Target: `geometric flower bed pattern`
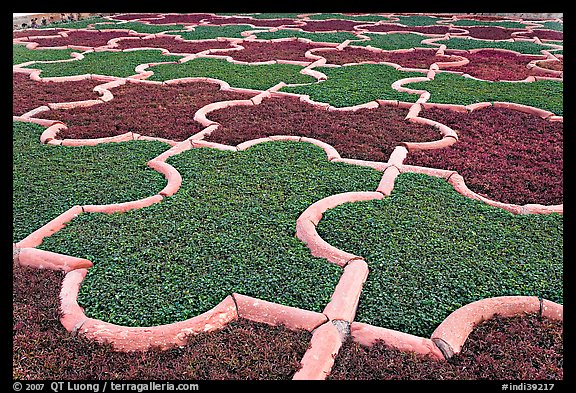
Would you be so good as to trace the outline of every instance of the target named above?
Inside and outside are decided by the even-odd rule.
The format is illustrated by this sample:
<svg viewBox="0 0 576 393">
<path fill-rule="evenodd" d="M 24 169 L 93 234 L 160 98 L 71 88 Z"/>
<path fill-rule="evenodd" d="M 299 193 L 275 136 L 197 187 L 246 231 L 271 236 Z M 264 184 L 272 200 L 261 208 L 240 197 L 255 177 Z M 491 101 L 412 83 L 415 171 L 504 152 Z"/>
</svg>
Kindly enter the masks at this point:
<svg viewBox="0 0 576 393">
<path fill-rule="evenodd" d="M 13 32 L 13 318 L 13 378 L 23 379 L 563 379 L 563 21 L 448 14 L 250 14 L 246 15 L 135 13 L 96 18 Z"/>
</svg>

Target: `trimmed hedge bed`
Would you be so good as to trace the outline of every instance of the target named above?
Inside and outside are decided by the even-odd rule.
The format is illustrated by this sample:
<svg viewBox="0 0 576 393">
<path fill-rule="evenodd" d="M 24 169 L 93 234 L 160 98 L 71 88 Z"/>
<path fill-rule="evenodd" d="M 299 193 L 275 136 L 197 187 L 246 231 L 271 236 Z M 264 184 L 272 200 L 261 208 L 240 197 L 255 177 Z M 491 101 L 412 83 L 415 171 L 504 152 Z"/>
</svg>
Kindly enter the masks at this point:
<svg viewBox="0 0 576 393">
<path fill-rule="evenodd" d="M 258 90 L 266 90 L 281 82 L 289 84 L 308 83 L 312 83 L 318 81 L 314 77 L 299 73 L 304 67 L 290 64 L 276 64 L 250 65 L 238 64 L 219 58 L 210 58 L 200 57 L 178 64 L 162 64 L 153 66 L 148 69 L 155 73 L 148 80 L 162 81 L 186 77 L 206 77 L 213 78 L 225 81 L 232 87 L 253 89 Z"/>
<path fill-rule="evenodd" d="M 317 227 L 318 234 L 331 245 L 365 258 L 370 270 L 361 294 L 356 317 L 357 321 L 429 338 L 437 326 L 452 312 L 468 303 L 488 297 L 511 295 L 538 296 L 559 303 L 563 302 L 563 219 L 561 215 L 516 215 L 460 195 L 443 179 L 420 174 L 404 173 L 398 176 L 391 196 L 380 201 L 348 203 L 327 211 Z"/>
<path fill-rule="evenodd" d="M 436 47 L 433 45 L 420 43 L 421 41 L 431 37 L 428 37 L 413 33 L 400 33 L 378 34 L 362 33 L 366 36 L 370 38 L 370 40 L 353 42 L 349 45 L 360 46 L 368 46 L 366 45 L 385 50 L 392 50 L 416 48 L 431 48 Z"/>
<path fill-rule="evenodd" d="M 329 301 L 342 272 L 340 267 L 321 258 L 312 257 L 308 248 L 294 236 L 297 217 L 312 203 L 327 196 L 347 191 L 372 191 L 378 186 L 382 173 L 370 168 L 328 162 L 324 150 L 307 143 L 271 142 L 254 146 L 245 151 L 234 152 L 205 148 L 191 149 L 166 160 L 180 172 L 184 181 L 179 191 L 158 204 L 120 214 L 91 213 L 78 215 L 65 228 L 44 240 L 40 248 L 89 259 L 94 263 L 80 289 L 79 302 L 88 316 L 117 324 L 133 326 L 151 326 L 184 320 L 209 310 L 234 292 L 285 305 L 321 312 Z"/>
<path fill-rule="evenodd" d="M 180 31 L 185 29 L 185 26 L 181 24 L 171 25 L 163 25 L 159 26 L 151 24 L 138 22 L 128 22 L 124 23 L 104 24 L 95 26 L 94 28 L 99 30 L 114 29 L 119 29 L 132 30 L 139 33 L 154 34 L 170 31 Z"/>
<path fill-rule="evenodd" d="M 146 162 L 169 148 L 165 143 L 151 141 L 133 141 L 93 146 L 71 147 L 40 144 L 39 138 L 45 128 L 35 124 L 23 122 L 13 122 L 13 241 L 17 242 L 74 205 L 119 203 L 139 199 L 156 194 L 167 184 L 163 175 L 146 166 Z"/>
<path fill-rule="evenodd" d="M 425 34 L 438 34 L 443 35 L 450 32 L 458 32 L 449 26 L 442 25 L 424 26 L 406 26 L 397 24 L 389 23 L 380 24 L 371 26 L 363 26 L 363 28 L 371 32 L 385 32 L 396 31 L 417 32 Z"/>
<path fill-rule="evenodd" d="M 381 15 L 370 14 L 364 15 L 350 15 L 339 13 L 320 13 L 318 14 L 307 15 L 310 20 L 313 20 L 342 19 L 349 20 L 360 22 L 376 22 L 386 20 L 387 22 L 391 18 Z"/>
<path fill-rule="evenodd" d="M 429 91 L 431 96 L 428 102 L 435 103 L 445 103 L 467 105 L 479 102 L 510 102 L 522 104 L 546 110 L 558 115 L 563 115 L 563 82 L 552 80 L 540 80 L 533 82 L 496 82 L 477 80 L 450 73 L 438 73 L 432 81 L 407 83 L 403 86 L 412 89 Z"/>
<path fill-rule="evenodd" d="M 400 351 L 389 347 L 381 339 L 369 347 L 363 346 L 349 339 L 341 347 L 328 380 L 521 380 L 525 381 L 538 380 L 563 380 L 563 322 L 553 321 L 530 314 L 530 315 L 504 318 L 498 315 L 476 326 L 465 343 L 460 353 L 455 355 L 447 362 L 442 362 L 413 353 Z"/>
<path fill-rule="evenodd" d="M 276 27 L 286 25 L 294 25 L 297 21 L 290 19 L 252 19 L 248 14 L 244 17 L 234 17 L 212 16 L 205 19 L 205 23 L 206 22 L 212 25 L 227 25 L 242 24 L 247 23 L 257 27 L 253 27 L 250 29 L 265 27 Z"/>
<path fill-rule="evenodd" d="M 523 29 L 511 29 L 495 26 L 465 26 L 464 29 L 469 32 L 465 35 L 474 38 L 485 40 L 505 40 L 513 38 L 512 33 L 523 31 L 526 31 Z"/>
<path fill-rule="evenodd" d="M 308 43 L 297 41 L 273 42 L 265 41 L 266 42 L 248 41 L 244 41 L 239 44 L 246 49 L 238 51 L 231 51 L 223 54 L 231 56 L 234 60 L 248 62 L 260 62 L 274 60 L 286 60 L 307 62 L 311 63 L 315 60 L 305 57 L 305 53 L 311 49 L 324 47 L 322 44 Z"/>
<path fill-rule="evenodd" d="M 459 112 L 434 108 L 421 111 L 420 116 L 441 122 L 456 130 L 459 136 L 459 142 L 447 148 L 434 150 L 410 152 L 404 163 L 458 171 L 463 176 L 467 186 L 473 191 L 494 200 L 521 205 L 532 203 L 550 205 L 563 204 L 563 123 L 546 121 L 536 116 L 504 108 L 487 107 L 464 114 Z"/>
<path fill-rule="evenodd" d="M 506 28 L 511 29 L 525 29 L 528 25 L 524 23 L 513 21 L 493 21 L 481 20 L 463 19 L 459 19 L 451 22 L 454 26 L 468 27 L 469 26 L 489 26 Z M 504 17 L 501 19 L 505 19 Z"/>
<path fill-rule="evenodd" d="M 249 99 L 254 95 L 230 91 L 221 91 L 219 84 L 204 82 L 195 82 L 173 85 L 154 85 L 130 83 L 111 89 L 114 99 L 96 106 L 63 110 L 52 110 L 38 114 L 37 117 L 61 121 L 67 125 L 67 129 L 59 132 L 58 139 L 75 139 L 108 137 L 123 134 L 127 132 L 134 132 L 143 135 L 181 141 L 202 130 L 202 125 L 194 120 L 194 113 L 202 107 L 214 102 L 232 100 Z"/>
<path fill-rule="evenodd" d="M 378 99 L 384 99 L 414 102 L 418 99 L 418 95 L 399 92 L 391 88 L 392 83 L 399 79 L 413 77 L 426 77 L 425 73 L 397 71 L 394 67 L 383 64 L 362 64 L 338 67 L 317 67 L 313 69 L 325 74 L 329 78 L 321 83 L 299 86 L 290 86 L 282 87 L 279 91 L 309 95 L 312 100 L 330 104 L 336 107 L 347 107 L 366 103 Z"/>
<path fill-rule="evenodd" d="M 328 64 L 333 64 L 342 65 L 351 63 L 370 62 L 390 62 L 401 66 L 407 68 L 429 69 L 430 65 L 435 62 L 446 61 L 451 61 L 451 57 L 448 56 L 436 55 L 436 49 L 424 49 L 420 48 L 410 52 L 405 53 L 393 52 L 374 52 L 364 48 L 350 46 L 346 46 L 342 50 L 320 51 L 315 53 L 326 58 Z"/>
<path fill-rule="evenodd" d="M 33 41 L 38 43 L 40 47 L 53 47 L 73 45 L 93 47 L 98 47 L 108 45 L 108 43 L 111 39 L 128 36 L 128 32 L 114 31 L 108 32 L 104 32 L 96 30 L 92 31 L 82 30 L 68 32 L 68 37 L 52 38 L 47 37 L 35 39 Z"/>
<path fill-rule="evenodd" d="M 158 36 L 152 39 L 139 40 L 129 39 L 121 40 L 117 42 L 117 48 L 122 50 L 134 48 L 147 47 L 162 48 L 167 50 L 171 53 L 180 54 L 189 54 L 196 53 L 212 49 L 228 49 L 233 48 L 228 41 L 215 41 L 217 40 L 195 42 L 193 41 L 184 41 L 176 40 L 176 36 L 167 35 L 165 36 Z M 224 52 L 227 56 L 231 54 L 230 52 Z"/>
<path fill-rule="evenodd" d="M 32 80 L 28 74 L 20 73 L 13 73 L 13 92 L 12 97 L 13 103 L 13 107 L 12 115 L 19 116 L 41 106 L 51 103 L 68 102 L 92 99 L 96 99 L 100 97 L 98 93 L 94 92 L 93 88 L 103 83 L 102 81 L 88 80 L 61 82 L 40 82 Z"/>
<path fill-rule="evenodd" d="M 258 106 L 235 106 L 214 111 L 208 114 L 208 118 L 221 124 L 218 129 L 205 139 L 234 146 L 248 140 L 274 135 L 293 135 L 311 137 L 332 145 L 343 157 L 386 162 L 394 149 L 400 142 L 431 141 L 442 139 L 439 131 L 434 127 L 411 123 L 405 120 L 407 109 L 388 107 L 381 107 L 374 109 L 361 109 L 354 112 L 335 112 L 319 109 L 294 97 L 264 99 Z"/>
<path fill-rule="evenodd" d="M 465 38 L 451 37 L 448 39 L 435 41 L 436 44 L 442 44 L 446 45 L 447 49 L 452 49 L 467 50 L 485 48 L 494 48 L 505 49 L 525 54 L 542 54 L 542 50 L 550 50 L 555 48 L 546 44 L 539 44 L 529 41 L 516 41 L 512 42 L 508 41 L 493 41 Z"/>
<path fill-rule="evenodd" d="M 25 68 L 42 69 L 40 76 L 43 78 L 48 77 L 67 76 L 89 74 L 107 75 L 121 77 L 129 77 L 137 74 L 135 68 L 141 64 L 160 62 L 176 62 L 184 56 L 170 55 L 163 55 L 160 50 L 151 49 L 149 50 L 144 50 L 124 52 L 110 52 L 106 51 L 94 52 L 89 52 L 84 54 L 84 59 L 61 63 L 35 63 Z"/>
<path fill-rule="evenodd" d="M 31 61 L 52 61 L 57 60 L 72 59 L 71 54 L 76 51 L 69 49 L 54 50 L 56 49 L 37 49 L 32 50 L 26 48 L 25 44 L 13 44 L 13 49 L 12 53 L 13 61 L 13 65 L 20 64 Z"/>
<path fill-rule="evenodd" d="M 67 31 L 66 29 L 58 28 L 52 28 L 49 30 L 46 29 L 42 30 L 36 29 L 14 30 L 13 33 L 13 39 L 27 37 L 36 36 L 40 36 L 57 35 L 61 32 Z"/>
<path fill-rule="evenodd" d="M 271 326 L 242 319 L 235 320 L 219 331 L 190 336 L 186 345 L 163 350 L 152 348 L 146 351 L 124 352 L 114 351 L 110 345 L 103 345 L 79 335 L 74 335 L 64 329 L 59 320 L 59 295 L 62 276 L 60 271 L 34 269 L 13 265 L 13 379 L 22 380 L 101 380 L 105 379 L 118 380 L 282 380 L 291 379 L 300 366 L 300 362 L 310 342 L 311 334 L 304 330 L 293 331 L 281 326 Z"/>
</svg>

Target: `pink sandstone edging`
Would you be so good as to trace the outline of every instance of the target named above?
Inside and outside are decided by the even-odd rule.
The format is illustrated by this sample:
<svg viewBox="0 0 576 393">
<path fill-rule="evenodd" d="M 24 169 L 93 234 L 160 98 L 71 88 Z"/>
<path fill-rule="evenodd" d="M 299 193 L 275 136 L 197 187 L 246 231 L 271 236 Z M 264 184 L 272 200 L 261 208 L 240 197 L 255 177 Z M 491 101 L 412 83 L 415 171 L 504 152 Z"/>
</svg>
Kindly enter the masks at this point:
<svg viewBox="0 0 576 393">
<path fill-rule="evenodd" d="M 44 238 L 50 236 L 54 233 L 65 227 L 65 225 L 78 215 L 83 212 L 82 207 L 78 205 L 75 205 L 52 220 L 40 228 L 36 230 L 20 241 L 16 243 L 16 247 L 21 248 L 34 248 L 41 244 Z"/>
<path fill-rule="evenodd" d="M 309 348 L 304 355 L 301 361 L 302 368 L 296 372 L 292 379 L 295 380 L 324 380 L 330 372 L 334 363 L 334 359 L 338 352 L 342 344 L 340 333 L 334 325 L 330 323 L 325 323 L 314 331 Z"/>
<path fill-rule="evenodd" d="M 85 212 L 98 212 L 105 213 L 109 214 L 119 212 L 126 212 L 133 209 L 143 208 L 162 201 L 164 196 L 157 194 L 152 196 L 151 196 L 137 200 L 120 203 L 109 204 L 103 205 L 83 205 L 81 209 Z"/>
<path fill-rule="evenodd" d="M 358 322 L 352 322 L 350 328 L 350 333 L 354 341 L 364 346 L 372 346 L 376 340 L 383 340 L 385 344 L 391 347 L 404 352 L 414 352 L 424 356 L 428 355 L 437 360 L 445 360 L 444 356 L 432 340 L 393 330 Z"/>
<path fill-rule="evenodd" d="M 27 266 L 39 269 L 61 270 L 65 272 L 68 272 L 75 269 L 88 268 L 92 267 L 92 262 L 86 259 L 66 255 L 29 247 L 22 248 L 19 248 L 17 261 L 20 266 Z"/>
<path fill-rule="evenodd" d="M 354 319 L 359 301 L 363 285 L 368 275 L 369 269 L 367 263 L 362 259 L 355 259 L 348 262 L 344 268 L 344 271 L 331 297 L 330 301 L 323 310 L 323 314 L 327 316 L 330 320 L 341 320 L 351 323 Z"/>
<path fill-rule="evenodd" d="M 400 173 L 400 170 L 395 166 L 393 165 L 386 168 L 378 186 L 376 191 L 383 194 L 385 196 L 390 196 L 394 187 L 395 180 Z"/>
<path fill-rule="evenodd" d="M 64 124 L 60 122 L 55 120 L 42 119 L 22 116 L 13 116 L 13 121 L 18 121 L 27 122 L 31 123 L 38 124 L 45 127 L 49 127 L 55 123 L 62 124 Z"/>
<path fill-rule="evenodd" d="M 308 331 L 312 331 L 323 324 L 328 321 L 328 317 L 324 314 L 292 307 L 270 302 L 244 295 L 233 293 L 232 295 L 235 301 L 238 312 L 238 317 L 261 323 L 275 326 L 279 325 L 283 325 L 293 330 L 303 329 Z"/>
<path fill-rule="evenodd" d="M 540 299 L 535 296 L 502 296 L 484 299 L 468 304 L 451 313 L 435 330 L 432 334 L 431 338 L 441 350 L 447 359 L 460 352 L 468 336 L 477 324 L 483 321 L 491 318 L 496 314 L 506 317 L 523 315 L 526 313 L 535 313 L 542 316 Z M 554 310 L 562 310 L 562 305 L 556 305 Z M 551 301 L 545 304 L 550 305 Z"/>
<path fill-rule="evenodd" d="M 155 159 L 150 160 L 146 163 L 149 167 L 163 174 L 166 179 L 168 184 L 157 194 L 163 197 L 170 196 L 174 194 L 178 191 L 180 187 L 182 182 L 182 178 L 179 172 L 172 166 L 163 161 Z"/>
</svg>

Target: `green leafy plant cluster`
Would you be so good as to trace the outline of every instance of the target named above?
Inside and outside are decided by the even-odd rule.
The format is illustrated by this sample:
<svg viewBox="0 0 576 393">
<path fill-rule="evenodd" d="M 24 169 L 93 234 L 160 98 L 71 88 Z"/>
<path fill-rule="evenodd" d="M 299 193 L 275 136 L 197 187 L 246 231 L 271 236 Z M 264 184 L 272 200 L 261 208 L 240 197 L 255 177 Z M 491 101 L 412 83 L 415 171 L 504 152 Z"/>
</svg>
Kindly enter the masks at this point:
<svg viewBox="0 0 576 393">
<path fill-rule="evenodd" d="M 366 33 L 362 34 L 371 38 L 367 41 L 360 41 L 351 43 L 351 45 L 360 46 L 368 46 L 366 45 L 385 50 L 392 50 L 416 48 L 431 48 L 436 46 L 421 43 L 421 41 L 431 37 L 428 37 L 413 33 L 402 33 L 380 34 L 374 34 Z"/>
<path fill-rule="evenodd" d="M 360 40 L 360 38 L 350 32 L 306 32 L 301 30 L 291 29 L 282 29 L 272 32 L 268 31 L 258 32 L 254 33 L 258 39 L 269 40 L 284 38 L 301 38 L 308 39 L 314 42 L 320 42 L 341 43 L 347 40 L 354 40 L 352 41 Z"/>
<path fill-rule="evenodd" d="M 448 50 L 449 49 L 467 50 L 485 48 L 497 48 L 510 50 L 525 54 L 541 54 L 541 50 L 548 50 L 555 49 L 551 46 L 546 44 L 540 44 L 529 41 L 491 41 L 487 40 L 452 37 L 447 40 L 440 40 L 435 42 L 438 44 L 445 44 Z"/>
<path fill-rule="evenodd" d="M 13 49 L 12 53 L 13 61 L 13 65 L 19 64 L 31 61 L 51 61 L 58 60 L 71 59 L 71 53 L 75 51 L 71 49 L 41 49 L 35 50 L 27 49 L 24 44 L 13 44 Z"/>
<path fill-rule="evenodd" d="M 407 26 L 425 26 L 434 25 L 438 23 L 436 22 L 443 20 L 440 18 L 432 16 L 420 15 L 411 15 L 409 16 L 398 16 L 399 21 L 392 23 L 398 23 Z"/>
<path fill-rule="evenodd" d="M 515 215 L 506 211 L 460 195 L 445 180 L 420 174 L 405 173 L 398 176 L 391 196 L 382 200 L 344 204 L 326 212 L 317 229 L 321 237 L 334 246 L 365 258 L 370 270 L 362 291 L 356 317 L 358 321 L 426 337 L 452 312 L 468 303 L 488 297 L 511 295 L 539 296 L 559 303 L 563 302 L 563 219 L 561 215 Z"/>
<path fill-rule="evenodd" d="M 162 32 L 169 31 L 173 31 L 184 30 L 186 26 L 177 24 L 171 25 L 156 25 L 143 23 L 134 21 L 129 21 L 131 22 L 108 24 L 100 24 L 93 27 L 98 30 L 115 29 L 124 29 L 131 30 L 135 31 L 139 33 L 156 34 Z"/>
<path fill-rule="evenodd" d="M 174 34 L 179 35 L 186 40 L 202 40 L 215 39 L 219 37 L 228 38 L 244 38 L 241 34 L 242 32 L 256 30 L 259 28 L 248 24 L 234 24 L 232 25 L 224 25 L 220 26 L 206 25 L 194 26 L 194 30 L 178 32 L 170 32 L 166 34 Z"/>
<path fill-rule="evenodd" d="M 356 65 L 337 67 L 318 67 L 314 69 L 327 75 L 327 80 L 316 84 L 297 86 L 287 86 L 279 89 L 286 92 L 309 95 L 311 99 L 315 101 L 328 103 L 336 107 L 346 107 L 366 103 L 378 99 L 387 99 L 414 102 L 418 99 L 418 95 L 399 92 L 390 87 L 397 80 L 410 77 L 424 77 L 423 73 L 397 71 L 394 67 L 383 64 L 360 64 Z"/>
<path fill-rule="evenodd" d="M 413 89 L 430 91 L 431 96 L 428 102 L 439 103 L 446 103 L 466 105 L 479 102 L 491 102 L 502 101 L 523 104 L 550 111 L 558 115 L 563 115 L 563 81 L 541 80 L 533 82 L 496 82 L 477 80 L 450 73 L 440 73 L 435 76 L 434 81 L 409 83 L 404 86 Z"/>
<path fill-rule="evenodd" d="M 254 19 L 300 19 L 299 17 L 300 13 L 255 13 L 251 14 L 247 14 L 243 16 L 249 16 Z M 244 15 L 238 13 L 234 14 L 233 13 L 229 15 Z M 224 14 L 220 14 L 218 15 L 222 15 Z"/>
<path fill-rule="evenodd" d="M 339 19 L 358 21 L 373 22 L 384 21 L 389 21 L 391 18 L 384 16 L 375 14 L 357 15 L 345 15 L 341 13 L 322 13 L 310 15 L 307 17 L 311 20 L 316 20 Z"/>
<path fill-rule="evenodd" d="M 545 29 L 559 31 L 563 31 L 563 23 L 558 22 L 554 21 L 546 21 L 542 23 L 543 27 L 540 28 Z"/>
<path fill-rule="evenodd" d="M 265 90 L 281 82 L 289 84 L 312 83 L 318 81 L 314 77 L 300 73 L 303 67 L 290 64 L 259 64 L 253 65 L 237 64 L 221 58 L 208 58 L 200 57 L 178 64 L 161 64 L 148 68 L 155 73 L 148 79 L 159 81 L 188 77 L 206 77 L 218 79 L 225 81 L 233 87 L 246 88 L 260 90 Z"/>
<path fill-rule="evenodd" d="M 328 303 L 342 272 L 340 267 L 321 258 L 312 257 L 308 248 L 294 236 L 296 219 L 312 203 L 330 195 L 351 191 L 371 191 L 377 187 L 382 173 L 369 168 L 329 162 L 323 150 L 311 144 L 292 142 L 269 142 L 254 146 L 242 153 L 205 148 L 192 149 L 171 157 L 167 161 L 181 173 L 183 180 L 180 191 L 158 204 L 120 214 L 91 213 L 78 216 L 67 227 L 43 241 L 41 248 L 89 259 L 94 263 L 81 287 L 79 301 L 89 316 L 124 325 L 144 326 L 169 323 L 190 318 L 212 308 L 234 292 L 282 304 L 320 312 Z"/>
<path fill-rule="evenodd" d="M 165 143 L 150 141 L 133 141 L 92 146 L 70 147 L 41 144 L 39 138 L 45 128 L 36 124 L 23 122 L 13 122 L 13 182 L 12 186 L 13 208 L 13 242 L 18 241 L 75 205 L 119 203 L 139 199 L 156 194 L 167 184 L 162 174 L 146 166 L 146 162 L 169 148 Z"/>
<path fill-rule="evenodd" d="M 51 77 L 90 74 L 107 75 L 121 77 L 128 77 L 136 74 L 135 68 L 141 64 L 160 62 L 176 62 L 184 56 L 172 55 L 163 55 L 160 49 L 151 49 L 147 50 L 142 50 L 122 52 L 110 52 L 106 51 L 90 52 L 84 54 L 85 57 L 81 60 L 62 63 L 33 63 L 26 68 L 31 68 L 42 69 L 40 77 Z"/>
</svg>

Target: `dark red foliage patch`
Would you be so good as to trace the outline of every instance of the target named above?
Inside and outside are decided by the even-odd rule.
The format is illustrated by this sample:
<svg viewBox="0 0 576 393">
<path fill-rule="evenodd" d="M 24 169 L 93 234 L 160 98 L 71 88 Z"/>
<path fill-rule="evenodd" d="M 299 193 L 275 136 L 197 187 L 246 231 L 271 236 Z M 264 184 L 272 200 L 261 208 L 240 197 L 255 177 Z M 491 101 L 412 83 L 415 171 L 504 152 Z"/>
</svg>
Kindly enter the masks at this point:
<svg viewBox="0 0 576 393">
<path fill-rule="evenodd" d="M 369 61 L 374 62 L 390 62 L 408 68 L 429 69 L 430 65 L 440 61 L 445 62 L 461 60 L 460 56 L 456 57 L 448 56 L 436 55 L 436 49 L 416 49 L 413 51 L 404 53 L 391 51 L 379 52 L 374 52 L 364 48 L 347 46 L 340 50 L 318 51 L 315 54 L 325 57 L 328 64 L 336 64 L 340 65 L 350 63 L 356 63 Z"/>
<path fill-rule="evenodd" d="M 504 40 L 508 39 L 513 38 L 512 33 L 517 32 L 524 31 L 521 29 L 516 29 L 504 28 L 496 26 L 463 26 L 462 28 L 468 31 L 466 35 L 473 38 L 491 40 Z"/>
<path fill-rule="evenodd" d="M 422 111 L 420 116 L 441 122 L 454 129 L 459 135 L 459 141 L 451 146 L 443 149 L 414 152 L 408 154 L 405 163 L 410 164 L 458 171 L 464 178 L 467 186 L 473 191 L 490 199 L 502 202 L 522 205 L 530 203 L 553 205 L 563 203 L 563 123 L 544 120 L 537 116 L 503 108 L 486 107 L 467 114 L 449 110 L 442 110 L 435 108 Z"/>
<path fill-rule="evenodd" d="M 57 35 L 61 32 L 66 31 L 66 29 L 26 29 L 24 30 L 19 30 L 13 31 L 13 39 L 18 38 L 36 36 L 44 36 Z"/>
<path fill-rule="evenodd" d="M 13 264 L 13 379 L 90 380 L 99 379 L 160 380 L 182 379 L 187 380 L 224 380 L 290 379 L 299 368 L 301 360 L 310 342 L 311 333 L 304 330 L 293 331 L 281 326 L 271 326 L 242 319 L 234 321 L 221 330 L 190 336 L 186 345 L 181 348 L 176 347 L 163 351 L 156 348 L 128 353 L 114 351 L 110 345 L 104 345 L 87 339 L 81 335 L 73 335 L 65 330 L 59 320 L 59 292 L 63 275 L 60 271 L 34 269 Z"/>
<path fill-rule="evenodd" d="M 452 28 L 448 26 L 435 25 L 429 26 L 406 26 L 398 24 L 386 23 L 370 26 L 363 26 L 362 28 L 370 31 L 371 32 L 388 32 L 392 31 L 413 32 L 417 32 L 425 34 L 443 34 L 455 32 L 460 32 L 461 30 Z"/>
<path fill-rule="evenodd" d="M 67 33 L 69 37 L 49 38 L 41 38 L 33 40 L 39 43 L 39 48 L 44 47 L 52 47 L 74 45 L 92 47 L 98 47 L 107 45 L 109 40 L 116 38 L 129 36 L 128 31 L 97 31 L 75 30 Z"/>
<path fill-rule="evenodd" d="M 249 24 L 254 26 L 263 27 L 276 27 L 286 25 L 293 25 L 298 24 L 295 20 L 289 19 L 256 19 L 248 17 L 231 17 L 217 16 L 211 15 L 204 21 L 211 25 L 217 25 L 240 24 Z"/>
<path fill-rule="evenodd" d="M 522 34 L 518 37 L 531 38 L 537 37 L 542 40 L 550 40 L 563 41 L 563 32 L 559 31 L 543 29 L 537 29 Z"/>
<path fill-rule="evenodd" d="M 350 32 L 355 31 L 354 27 L 358 25 L 363 25 L 369 23 L 362 21 L 338 20 L 332 20 L 328 19 L 330 20 L 314 21 L 308 20 L 304 26 L 299 26 L 299 28 L 305 31 L 310 32 L 333 31 L 348 31 Z"/>
<path fill-rule="evenodd" d="M 376 161 L 387 161 L 392 151 L 402 141 L 429 141 L 441 139 L 440 133 L 433 127 L 411 123 L 405 120 L 407 110 L 393 107 L 381 107 L 374 109 L 361 109 L 354 112 L 328 111 L 319 109 L 308 103 L 302 102 L 296 97 L 277 97 L 263 100 L 261 104 L 253 106 L 235 106 L 217 110 L 208 114 L 208 118 L 221 124 L 206 140 L 231 145 L 235 145 L 248 140 L 275 135 L 292 135 L 310 137 L 323 141 L 335 147 L 343 157 Z"/>
<path fill-rule="evenodd" d="M 61 82 L 40 82 L 31 80 L 29 74 L 17 73 L 13 73 L 13 116 L 19 116 L 38 107 L 52 103 L 79 101 L 93 99 L 97 99 L 100 95 L 92 90 L 94 87 L 104 83 L 103 81 L 88 80 Z"/>
<path fill-rule="evenodd" d="M 488 49 L 470 53 L 464 53 L 461 51 L 448 50 L 444 53 L 448 55 L 452 54 L 464 56 L 471 61 L 467 65 L 451 68 L 452 71 L 463 72 L 479 79 L 494 81 L 502 81 L 507 80 L 514 81 L 523 80 L 530 76 L 550 76 L 545 72 L 527 68 L 528 63 L 533 60 L 546 58 L 542 55 L 519 55 L 512 52 L 506 52 Z"/>
<path fill-rule="evenodd" d="M 335 360 L 334 366 L 328 379 L 341 380 L 563 380 L 563 331 L 562 322 L 549 320 L 532 314 L 530 315 L 505 318 L 497 315 L 491 319 L 476 326 L 465 343 L 460 353 L 455 355 L 448 361 L 438 361 L 431 358 L 390 348 L 382 341 L 377 341 L 370 347 L 363 346 L 349 339 L 342 346 Z"/>
<path fill-rule="evenodd" d="M 315 61 L 304 56 L 308 50 L 321 47 L 325 47 L 325 45 L 312 43 L 306 43 L 294 40 L 295 41 L 288 41 L 276 42 L 268 41 L 264 42 L 260 41 L 243 41 L 240 45 L 246 49 L 239 51 L 235 51 L 227 52 L 226 55 L 231 56 L 234 60 L 249 62 L 258 62 L 282 59 L 287 60 L 309 62 Z"/>
<path fill-rule="evenodd" d="M 232 48 L 229 41 L 208 40 L 206 41 L 187 41 L 177 40 L 176 36 L 170 35 L 164 36 L 157 36 L 151 39 L 124 39 L 117 42 L 118 46 L 117 48 L 122 50 L 134 48 L 145 47 L 162 48 L 167 50 L 171 53 L 186 54 L 191 54 L 201 52 L 210 49 L 227 49 Z"/>
<path fill-rule="evenodd" d="M 39 117 L 62 121 L 69 127 L 57 135 L 62 139 L 75 139 L 108 137 L 122 134 L 128 132 L 133 132 L 144 135 L 181 141 L 200 131 L 203 127 L 193 120 L 194 113 L 199 109 L 207 104 L 219 101 L 246 99 L 252 98 L 251 94 L 226 91 L 221 91 L 219 84 L 204 82 L 189 83 L 173 85 L 152 85 L 133 83 L 129 83 L 110 90 L 115 97 L 111 101 L 92 107 L 63 110 L 57 110 L 41 113 Z"/>
</svg>

